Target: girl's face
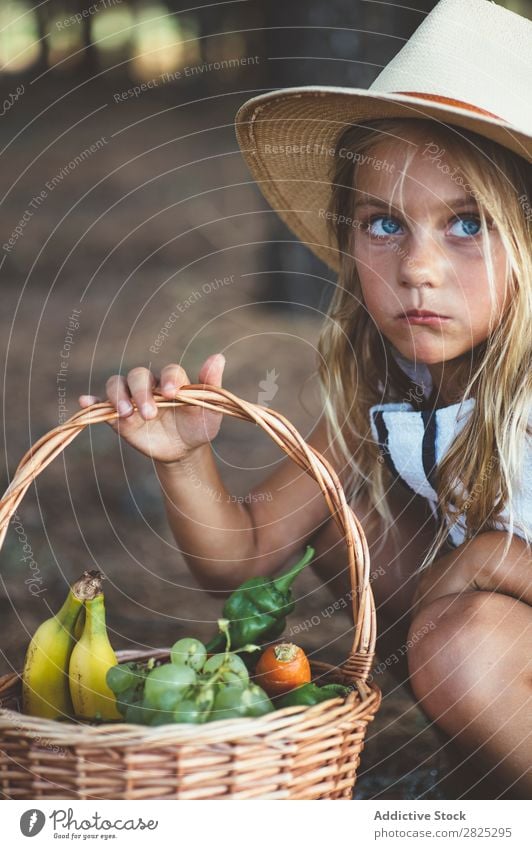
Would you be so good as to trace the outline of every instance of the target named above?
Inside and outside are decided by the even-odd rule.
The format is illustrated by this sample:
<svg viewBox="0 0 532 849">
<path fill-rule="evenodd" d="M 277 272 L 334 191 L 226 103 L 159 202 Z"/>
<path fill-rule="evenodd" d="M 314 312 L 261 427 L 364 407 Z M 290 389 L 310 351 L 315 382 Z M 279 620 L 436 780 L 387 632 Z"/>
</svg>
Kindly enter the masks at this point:
<svg viewBox="0 0 532 849">
<path fill-rule="evenodd" d="M 506 257 L 499 234 L 488 218 L 488 236 L 495 280 L 495 292 L 492 298 L 488 277 L 487 261 L 482 242 L 482 229 L 477 202 L 457 179 L 453 164 L 441 149 L 437 157 L 429 158 L 428 141 L 410 130 L 408 137 L 415 145 L 395 140 L 376 144 L 363 163 L 359 163 L 355 199 L 354 255 L 366 306 L 380 332 L 407 358 L 427 364 L 433 377 L 441 383 L 444 362 L 461 357 L 488 337 L 491 322 L 497 323 L 507 304 L 511 292 L 506 285 Z M 426 310 L 439 314 L 440 318 L 428 323 L 414 323 L 403 316 L 408 310 Z M 405 166 L 407 149 L 414 149 L 418 148 L 405 176 L 401 174 Z M 404 215 L 400 212 L 399 181 L 402 181 Z M 389 214 L 388 201 L 394 207 Z M 453 371 L 449 362 L 446 373 Z"/>
</svg>

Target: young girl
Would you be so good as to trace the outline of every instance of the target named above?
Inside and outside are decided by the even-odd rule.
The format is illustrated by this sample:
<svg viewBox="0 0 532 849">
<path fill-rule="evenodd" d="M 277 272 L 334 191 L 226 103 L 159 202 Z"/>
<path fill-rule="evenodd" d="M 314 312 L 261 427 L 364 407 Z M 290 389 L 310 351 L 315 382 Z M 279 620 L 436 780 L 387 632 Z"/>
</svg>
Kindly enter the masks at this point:
<svg viewBox="0 0 532 849">
<path fill-rule="evenodd" d="M 410 623 L 408 662 L 413 690 L 430 717 L 517 793 L 531 793 L 530 640 L 532 633 L 532 488 L 531 403 L 532 251 L 530 235 L 532 135 L 529 114 L 531 23 L 485 0 L 442 0 L 368 90 L 309 87 L 270 93 L 246 102 L 237 115 L 237 134 L 245 157 L 264 194 L 292 229 L 340 275 L 318 345 L 324 413 L 308 441 L 335 466 L 352 506 L 364 526 L 372 559 L 372 581 L 381 623 L 391 619 Z M 157 410 L 153 390 L 168 398 L 190 381 L 181 364 L 169 363 L 158 376 L 141 366 L 108 379 L 105 392 L 120 414 L 112 425 L 122 438 L 154 460 L 173 534 L 197 580 L 207 589 L 230 590 L 250 576 L 274 573 L 309 541 L 316 547 L 319 575 L 345 593 L 345 570 L 340 569 L 342 541 L 316 484 L 287 458 L 243 502 L 230 500 L 209 445 L 219 431 L 222 415 L 193 407 Z M 198 382 L 221 386 L 225 358 L 213 353 L 199 371 Z M 266 489 L 275 495 L 271 501 L 256 500 L 253 495 Z M 95 396 L 80 396 L 82 407 L 96 402 Z M 489 75 L 497 63 L 497 81 Z"/>
</svg>

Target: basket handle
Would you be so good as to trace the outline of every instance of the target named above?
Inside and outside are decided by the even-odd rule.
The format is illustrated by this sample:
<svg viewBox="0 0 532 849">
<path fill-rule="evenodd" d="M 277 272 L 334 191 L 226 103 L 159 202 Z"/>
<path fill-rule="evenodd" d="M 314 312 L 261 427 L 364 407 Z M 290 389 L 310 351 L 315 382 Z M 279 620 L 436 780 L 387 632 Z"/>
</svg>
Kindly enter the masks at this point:
<svg viewBox="0 0 532 849">
<path fill-rule="evenodd" d="M 271 409 L 239 398 L 226 389 L 205 384 L 189 384 L 181 387 L 171 401 L 156 393 L 153 397 L 158 408 L 187 405 L 198 406 L 248 421 L 261 426 L 287 455 L 318 483 L 333 517 L 346 542 L 348 555 L 354 628 L 353 646 L 350 655 L 341 668 L 343 675 L 353 682 L 366 682 L 373 663 L 376 638 L 376 616 L 373 596 L 369 581 L 370 571 L 370 559 L 366 538 L 360 522 L 348 504 L 338 476 L 328 461 L 315 449 L 307 444 L 296 428 L 281 414 Z M 119 416 L 116 410 L 109 402 L 98 402 L 77 412 L 63 423 L 42 436 L 24 455 L 9 486 L 0 501 L 0 548 L 2 547 L 10 519 L 31 483 L 52 461 L 88 425 L 111 421 Z"/>
</svg>

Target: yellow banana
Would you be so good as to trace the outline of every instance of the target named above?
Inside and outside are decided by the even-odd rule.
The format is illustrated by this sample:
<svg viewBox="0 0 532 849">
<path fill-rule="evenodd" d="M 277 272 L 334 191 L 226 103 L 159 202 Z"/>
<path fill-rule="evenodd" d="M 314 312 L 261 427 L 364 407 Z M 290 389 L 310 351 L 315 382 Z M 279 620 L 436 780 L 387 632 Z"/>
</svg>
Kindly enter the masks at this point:
<svg viewBox="0 0 532 849">
<path fill-rule="evenodd" d="M 22 677 L 23 703 L 24 712 L 30 715 L 53 719 L 63 719 L 71 717 L 73 712 L 70 694 L 68 673 L 70 656 L 75 643 L 74 630 L 76 621 L 86 599 L 91 597 L 101 589 L 100 572 L 85 572 L 71 587 L 67 598 L 58 613 L 41 624 L 31 639 L 26 655 Z"/>
<path fill-rule="evenodd" d="M 83 606 L 76 620 L 74 630 L 74 635 L 76 643 L 81 638 L 83 631 L 85 623 L 85 609 Z"/>
<path fill-rule="evenodd" d="M 118 661 L 110 643 L 106 628 L 104 598 L 101 592 L 96 597 L 85 602 L 85 623 L 82 635 L 72 651 L 69 667 L 70 693 L 76 717 L 91 720 L 122 720 L 122 716 L 118 711 L 114 694 L 106 683 L 106 676 L 109 668 L 116 665 Z"/>
</svg>

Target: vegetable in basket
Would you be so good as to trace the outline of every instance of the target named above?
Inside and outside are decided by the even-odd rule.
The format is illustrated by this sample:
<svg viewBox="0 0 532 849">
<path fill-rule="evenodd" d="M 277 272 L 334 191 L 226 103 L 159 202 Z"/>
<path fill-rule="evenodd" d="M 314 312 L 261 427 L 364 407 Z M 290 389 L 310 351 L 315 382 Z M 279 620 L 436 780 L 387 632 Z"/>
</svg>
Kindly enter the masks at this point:
<svg viewBox="0 0 532 849">
<path fill-rule="evenodd" d="M 269 646 L 260 657 L 255 670 L 255 677 L 269 696 L 278 696 L 296 688 L 311 681 L 311 671 L 309 662 L 304 650 L 290 642 L 282 642 L 278 644 Z"/>
<path fill-rule="evenodd" d="M 345 698 L 352 688 L 338 684 L 330 684 L 319 686 L 314 683 L 307 683 L 290 691 L 276 701 L 276 708 L 281 708 L 293 706 L 311 706 L 327 700 L 340 697 Z"/>
<path fill-rule="evenodd" d="M 26 655 L 22 676 L 23 709 L 26 714 L 43 718 L 56 719 L 70 718 L 74 714 L 69 685 L 69 663 L 75 643 L 75 627 L 84 603 L 101 591 L 101 573 L 96 571 L 86 571 L 71 587 L 66 600 L 57 614 L 41 624 L 31 639 Z"/>
<path fill-rule="evenodd" d="M 293 581 L 314 556 L 316 550 L 308 545 L 305 554 L 288 572 L 274 579 L 261 577 L 248 579 L 234 591 L 225 602 L 223 609 L 224 618 L 230 621 L 229 629 L 232 649 L 239 649 L 250 643 L 273 640 L 281 635 L 286 625 L 286 617 L 294 610 L 295 604 L 292 595 L 291 588 Z M 224 636 L 219 633 L 207 646 L 207 652 L 219 651 L 224 645 Z"/>
</svg>

